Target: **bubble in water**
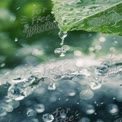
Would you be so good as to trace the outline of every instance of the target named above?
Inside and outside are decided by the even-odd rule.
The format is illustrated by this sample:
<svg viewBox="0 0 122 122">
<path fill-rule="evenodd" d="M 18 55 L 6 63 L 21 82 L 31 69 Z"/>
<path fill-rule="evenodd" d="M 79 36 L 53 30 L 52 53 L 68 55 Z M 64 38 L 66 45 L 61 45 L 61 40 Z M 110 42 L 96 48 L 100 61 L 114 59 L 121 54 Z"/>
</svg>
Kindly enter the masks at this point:
<svg viewBox="0 0 122 122">
<path fill-rule="evenodd" d="M 0 116 L 3 117 L 1 116 L 6 116 L 7 114 L 6 110 L 4 109 L 0 106 Z"/>
<path fill-rule="evenodd" d="M 87 105 L 86 110 L 87 115 L 88 114 L 92 114 L 95 113 L 95 109 L 93 105 Z"/>
<path fill-rule="evenodd" d="M 33 109 L 29 108 L 28 108 L 26 112 L 26 114 L 28 117 L 32 117 L 36 116 L 36 113 Z"/>
<path fill-rule="evenodd" d="M 82 117 L 84 118 L 81 118 L 79 122 L 90 122 L 90 119 L 86 117 Z"/>
<path fill-rule="evenodd" d="M 113 115 L 116 115 L 119 111 L 118 106 L 115 104 L 110 104 L 108 107 L 108 112 Z"/>
<path fill-rule="evenodd" d="M 55 90 L 56 88 L 56 84 L 53 82 L 49 84 L 48 89 L 49 90 Z"/>
<path fill-rule="evenodd" d="M 42 118 L 44 122 L 52 122 L 54 120 L 54 116 L 51 114 L 44 114 Z"/>
<path fill-rule="evenodd" d="M 45 106 L 42 104 L 36 104 L 34 107 L 34 108 L 37 113 L 41 113 L 45 111 Z"/>
<path fill-rule="evenodd" d="M 90 88 L 93 90 L 100 89 L 102 85 L 101 84 L 101 83 L 92 82 L 91 84 L 90 82 Z"/>
<path fill-rule="evenodd" d="M 88 100 L 93 98 L 94 96 L 94 94 L 92 90 L 88 89 L 85 89 L 81 91 L 80 94 L 80 98 L 84 100 Z"/>
<path fill-rule="evenodd" d="M 66 114 L 67 113 L 60 113 L 60 117 L 63 119 L 65 119 L 67 117 Z"/>
</svg>

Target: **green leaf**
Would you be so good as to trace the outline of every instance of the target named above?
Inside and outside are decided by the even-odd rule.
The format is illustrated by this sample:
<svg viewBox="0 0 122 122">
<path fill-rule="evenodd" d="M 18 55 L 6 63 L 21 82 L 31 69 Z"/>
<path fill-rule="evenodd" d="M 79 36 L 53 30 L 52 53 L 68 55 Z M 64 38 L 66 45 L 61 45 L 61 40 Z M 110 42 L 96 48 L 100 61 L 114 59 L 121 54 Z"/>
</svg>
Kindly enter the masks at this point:
<svg viewBox="0 0 122 122">
<path fill-rule="evenodd" d="M 56 20 L 58 23 L 59 28 L 64 31 L 83 30 L 90 32 L 95 32 L 112 33 L 122 35 L 122 0 L 80 0 L 53 0 L 54 5 L 53 10 Z"/>
</svg>

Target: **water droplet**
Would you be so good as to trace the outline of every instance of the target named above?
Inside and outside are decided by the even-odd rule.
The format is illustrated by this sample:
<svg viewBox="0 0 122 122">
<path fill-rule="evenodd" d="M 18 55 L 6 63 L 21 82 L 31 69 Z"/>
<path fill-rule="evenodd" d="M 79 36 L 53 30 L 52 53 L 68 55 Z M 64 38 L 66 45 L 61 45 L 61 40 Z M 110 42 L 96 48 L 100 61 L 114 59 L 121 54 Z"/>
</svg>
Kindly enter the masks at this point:
<svg viewBox="0 0 122 122">
<path fill-rule="evenodd" d="M 15 42 L 19 41 L 18 40 L 18 38 L 15 38 Z"/>
<path fill-rule="evenodd" d="M 42 104 L 36 104 L 34 107 L 35 111 L 38 113 L 43 113 L 45 110 L 45 106 Z"/>
<path fill-rule="evenodd" d="M 68 96 L 72 96 L 71 97 L 76 95 L 76 92 L 74 90 L 70 90 L 72 91 L 69 91 Z"/>
<path fill-rule="evenodd" d="M 54 120 L 54 116 L 51 114 L 44 114 L 42 118 L 44 122 L 52 122 Z"/>
<path fill-rule="evenodd" d="M 93 105 L 88 105 L 86 108 L 86 112 L 87 114 L 91 114 L 95 113 L 95 110 Z"/>
<path fill-rule="evenodd" d="M 108 107 L 108 112 L 113 115 L 116 115 L 119 111 L 118 106 L 115 104 L 110 104 Z"/>
<path fill-rule="evenodd" d="M 88 89 L 85 89 L 81 91 L 80 94 L 80 98 L 84 100 L 88 100 L 93 98 L 94 96 L 94 94 L 92 90 Z"/>
<path fill-rule="evenodd" d="M 36 113 L 33 109 L 29 108 L 28 108 L 26 112 L 26 114 L 29 118 L 30 117 L 36 116 Z"/>
<path fill-rule="evenodd" d="M 93 90 L 100 89 L 102 85 L 101 84 L 101 83 L 92 82 L 91 84 L 90 82 L 90 88 Z"/>
<path fill-rule="evenodd" d="M 67 32 L 59 31 L 59 33 L 58 34 L 61 39 L 61 41 L 60 45 L 63 45 L 64 44 L 64 40 L 67 36 Z"/>
<path fill-rule="evenodd" d="M 48 89 L 49 90 L 55 90 L 56 88 L 56 84 L 53 82 L 49 84 Z"/>
</svg>

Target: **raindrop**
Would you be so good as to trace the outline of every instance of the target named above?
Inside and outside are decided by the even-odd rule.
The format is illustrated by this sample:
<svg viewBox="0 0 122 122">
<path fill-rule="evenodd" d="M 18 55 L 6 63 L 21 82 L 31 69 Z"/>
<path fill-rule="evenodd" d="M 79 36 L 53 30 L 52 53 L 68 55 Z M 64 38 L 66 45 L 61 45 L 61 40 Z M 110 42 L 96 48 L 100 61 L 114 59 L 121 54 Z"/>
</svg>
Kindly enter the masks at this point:
<svg viewBox="0 0 122 122">
<path fill-rule="evenodd" d="M 53 82 L 49 84 L 48 89 L 49 90 L 55 90 L 56 88 L 56 84 Z"/>
<path fill-rule="evenodd" d="M 42 118 L 44 122 L 52 122 L 54 120 L 54 116 L 51 114 L 44 114 Z"/>
<path fill-rule="evenodd" d="M 45 111 L 45 106 L 42 104 L 36 104 L 34 107 L 34 108 L 37 113 L 41 113 Z"/>
</svg>

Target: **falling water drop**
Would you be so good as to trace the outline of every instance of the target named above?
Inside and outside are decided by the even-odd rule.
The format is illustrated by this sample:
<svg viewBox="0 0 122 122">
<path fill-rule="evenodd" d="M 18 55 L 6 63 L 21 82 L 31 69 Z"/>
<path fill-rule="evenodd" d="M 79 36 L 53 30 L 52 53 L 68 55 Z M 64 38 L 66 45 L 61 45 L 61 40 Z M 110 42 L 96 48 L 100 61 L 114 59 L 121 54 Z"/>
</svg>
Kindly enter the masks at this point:
<svg viewBox="0 0 122 122">
<path fill-rule="evenodd" d="M 61 39 L 61 43 L 60 44 L 61 46 L 64 45 L 64 40 L 67 36 L 67 32 L 59 31 L 59 33 L 58 34 Z"/>
</svg>

